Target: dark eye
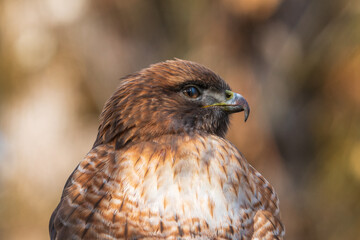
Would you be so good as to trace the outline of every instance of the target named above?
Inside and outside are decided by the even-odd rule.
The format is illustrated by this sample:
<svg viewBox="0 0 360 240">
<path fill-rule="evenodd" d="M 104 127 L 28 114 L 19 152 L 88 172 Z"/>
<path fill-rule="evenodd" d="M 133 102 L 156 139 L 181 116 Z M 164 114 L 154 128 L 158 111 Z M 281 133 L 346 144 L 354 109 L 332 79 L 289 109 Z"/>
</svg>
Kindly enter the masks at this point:
<svg viewBox="0 0 360 240">
<path fill-rule="evenodd" d="M 196 98 L 200 96 L 200 92 L 196 87 L 192 86 L 188 87 L 187 87 L 183 90 L 183 94 L 188 97 L 192 98 Z"/>
</svg>

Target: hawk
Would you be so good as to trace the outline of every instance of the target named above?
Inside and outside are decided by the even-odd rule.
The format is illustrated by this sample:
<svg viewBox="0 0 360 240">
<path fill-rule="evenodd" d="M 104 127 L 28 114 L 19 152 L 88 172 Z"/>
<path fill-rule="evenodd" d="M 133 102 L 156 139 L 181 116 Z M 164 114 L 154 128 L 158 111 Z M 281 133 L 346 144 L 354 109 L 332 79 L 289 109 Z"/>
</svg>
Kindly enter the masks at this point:
<svg viewBox="0 0 360 240">
<path fill-rule="evenodd" d="M 123 78 L 119 87 L 105 105 L 102 113 L 97 137 L 91 150 L 75 169 L 65 184 L 60 202 L 51 217 L 49 227 L 51 239 L 283 239 L 284 231 L 280 218 L 278 197 L 269 182 L 248 163 L 236 147 L 225 138 L 228 127 L 230 114 L 243 111 L 247 120 L 250 110 L 247 102 L 239 93 L 234 93 L 223 79 L 202 65 L 188 61 L 176 59 L 156 64 Z"/>
</svg>

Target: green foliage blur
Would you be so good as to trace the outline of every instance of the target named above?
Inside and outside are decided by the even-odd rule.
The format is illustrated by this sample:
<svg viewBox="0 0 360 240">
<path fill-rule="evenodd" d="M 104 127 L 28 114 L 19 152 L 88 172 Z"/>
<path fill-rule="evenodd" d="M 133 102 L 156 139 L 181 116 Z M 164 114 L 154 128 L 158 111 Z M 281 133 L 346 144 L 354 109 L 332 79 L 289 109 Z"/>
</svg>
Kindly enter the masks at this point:
<svg viewBox="0 0 360 240">
<path fill-rule="evenodd" d="M 201 63 L 217 73 L 248 100 L 252 111 L 248 122 L 244 125 L 242 113 L 233 116 L 228 137 L 254 166 L 273 184 L 278 193 L 287 239 L 357 239 L 360 233 L 360 2 L 356 0 L 260 0 L 256 1 L 236 0 L 211 1 L 139 0 L 126 1 L 44 0 L 0 0 L 0 239 L 48 239 L 48 223 L 51 213 L 58 203 L 64 183 L 77 164 L 90 149 L 97 133 L 98 117 L 104 103 L 116 88 L 121 77 L 154 63 L 176 57 Z"/>
</svg>

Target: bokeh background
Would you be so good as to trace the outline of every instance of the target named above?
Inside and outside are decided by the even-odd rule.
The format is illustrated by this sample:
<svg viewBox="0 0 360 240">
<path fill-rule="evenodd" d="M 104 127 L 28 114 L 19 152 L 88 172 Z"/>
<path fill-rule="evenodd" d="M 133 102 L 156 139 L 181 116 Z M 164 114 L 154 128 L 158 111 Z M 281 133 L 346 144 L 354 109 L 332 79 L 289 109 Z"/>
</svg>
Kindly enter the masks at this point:
<svg viewBox="0 0 360 240">
<path fill-rule="evenodd" d="M 48 239 L 48 220 L 59 199 L 65 181 L 77 164 L 90 149 L 97 133 L 98 117 L 104 103 L 119 83 L 121 77 L 154 63 L 176 57 L 202 63 L 221 75 L 235 90 L 246 97 L 252 109 L 248 122 L 244 125 L 242 113 L 233 116 L 228 137 L 241 150 L 248 160 L 275 186 L 281 201 L 282 216 L 287 232 L 287 239 L 360 239 L 360 0 L 237 0 L 208 1 L 202 0 L 125 1 L 105 0 L 0 0 L 0 239 Z"/>
</svg>

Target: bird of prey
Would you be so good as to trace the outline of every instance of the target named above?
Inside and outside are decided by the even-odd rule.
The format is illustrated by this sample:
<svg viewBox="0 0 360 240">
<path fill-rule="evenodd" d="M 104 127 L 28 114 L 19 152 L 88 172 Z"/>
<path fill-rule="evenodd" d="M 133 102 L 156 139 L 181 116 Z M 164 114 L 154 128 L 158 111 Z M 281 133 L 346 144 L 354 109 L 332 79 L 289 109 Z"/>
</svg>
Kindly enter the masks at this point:
<svg viewBox="0 0 360 240">
<path fill-rule="evenodd" d="M 234 93 L 223 79 L 202 65 L 185 60 L 175 59 L 156 64 L 123 78 L 118 88 L 105 105 L 101 115 L 97 138 L 91 150 L 79 164 L 66 182 L 60 202 L 51 217 L 49 227 L 51 239 L 223 239 L 283 239 L 284 231 L 280 218 L 278 197 L 269 182 L 248 163 L 236 147 L 225 138 L 228 127 L 230 114 L 243 111 L 247 120 L 250 110 L 247 102 L 239 93 Z"/>
</svg>

